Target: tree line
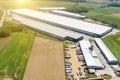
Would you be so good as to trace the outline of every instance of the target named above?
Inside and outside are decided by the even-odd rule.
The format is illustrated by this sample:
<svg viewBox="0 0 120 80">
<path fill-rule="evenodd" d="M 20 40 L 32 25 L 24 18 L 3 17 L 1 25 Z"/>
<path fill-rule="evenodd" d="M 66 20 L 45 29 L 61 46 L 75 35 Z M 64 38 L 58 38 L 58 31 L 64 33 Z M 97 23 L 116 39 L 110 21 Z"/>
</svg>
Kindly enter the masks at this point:
<svg viewBox="0 0 120 80">
<path fill-rule="evenodd" d="M 15 23 L 16 22 L 8 21 L 4 21 L 4 23 L 2 27 L 0 29 L 0 37 L 5 37 L 9 36 L 12 32 L 22 32 L 24 28 L 24 25 Z"/>
<path fill-rule="evenodd" d="M 108 7 L 120 7 L 120 3 L 110 3 L 112 4 L 108 4 Z"/>
</svg>

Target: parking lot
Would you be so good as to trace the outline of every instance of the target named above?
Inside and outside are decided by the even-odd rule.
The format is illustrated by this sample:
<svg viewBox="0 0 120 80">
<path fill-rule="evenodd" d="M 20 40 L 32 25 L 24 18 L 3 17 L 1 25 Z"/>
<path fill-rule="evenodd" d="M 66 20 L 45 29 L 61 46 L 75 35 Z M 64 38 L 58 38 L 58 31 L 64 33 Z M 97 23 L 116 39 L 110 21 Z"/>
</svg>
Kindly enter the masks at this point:
<svg viewBox="0 0 120 80">
<path fill-rule="evenodd" d="M 78 55 L 76 50 L 77 48 L 78 47 L 74 44 L 70 45 L 69 44 L 66 51 L 65 49 L 66 53 L 66 56 L 65 61 L 67 65 L 65 65 L 67 74 L 67 80 L 78 80 L 85 79 L 85 77 L 88 77 L 87 74 L 84 69 L 85 66 L 83 65 L 85 64 L 84 61 L 83 55 Z M 70 72 L 67 70 L 71 69 Z M 70 67 L 67 67 L 68 66 Z"/>
</svg>

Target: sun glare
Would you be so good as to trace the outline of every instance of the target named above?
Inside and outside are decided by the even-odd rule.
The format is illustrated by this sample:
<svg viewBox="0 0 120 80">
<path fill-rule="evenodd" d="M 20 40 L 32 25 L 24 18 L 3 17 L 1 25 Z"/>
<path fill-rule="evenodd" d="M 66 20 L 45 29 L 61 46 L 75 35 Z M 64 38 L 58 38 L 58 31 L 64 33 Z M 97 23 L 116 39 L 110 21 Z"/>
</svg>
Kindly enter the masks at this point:
<svg viewBox="0 0 120 80">
<path fill-rule="evenodd" d="M 24 4 L 29 1 L 27 0 L 18 0 L 18 3 L 20 4 Z"/>
<path fill-rule="evenodd" d="M 29 0 L 18 0 L 17 4 L 18 3 L 17 7 L 18 5 L 18 8 L 23 7 L 31 1 Z"/>
<path fill-rule="evenodd" d="M 22 3 L 26 0 L 18 0 L 18 3 Z"/>
</svg>

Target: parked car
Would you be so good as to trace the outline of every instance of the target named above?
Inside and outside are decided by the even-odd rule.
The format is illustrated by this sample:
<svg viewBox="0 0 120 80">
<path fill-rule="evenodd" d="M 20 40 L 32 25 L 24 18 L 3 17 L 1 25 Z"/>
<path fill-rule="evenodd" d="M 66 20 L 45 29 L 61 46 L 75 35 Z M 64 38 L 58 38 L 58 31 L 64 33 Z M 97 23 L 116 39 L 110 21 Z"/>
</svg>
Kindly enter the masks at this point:
<svg viewBox="0 0 120 80">
<path fill-rule="evenodd" d="M 65 66 L 65 68 L 71 68 L 71 66 Z"/>
<path fill-rule="evenodd" d="M 88 74 L 85 74 L 85 76 L 86 78 L 90 78 Z"/>
<path fill-rule="evenodd" d="M 84 64 L 80 65 L 82 66 L 86 66 L 85 62 Z"/>
<path fill-rule="evenodd" d="M 78 69 L 79 75 L 82 75 L 82 72 L 80 66 Z"/>
<path fill-rule="evenodd" d="M 65 65 L 71 66 L 72 64 L 73 63 L 67 62 L 65 62 Z"/>
</svg>

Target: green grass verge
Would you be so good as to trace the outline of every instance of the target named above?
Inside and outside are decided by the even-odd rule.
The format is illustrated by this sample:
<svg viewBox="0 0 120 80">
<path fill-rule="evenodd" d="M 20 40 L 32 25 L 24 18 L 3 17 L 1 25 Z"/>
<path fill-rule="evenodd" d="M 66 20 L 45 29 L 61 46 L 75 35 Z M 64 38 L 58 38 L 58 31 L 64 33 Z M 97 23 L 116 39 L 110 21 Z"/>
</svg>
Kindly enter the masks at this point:
<svg viewBox="0 0 120 80">
<path fill-rule="evenodd" d="M 93 11 L 89 11 L 88 13 L 81 13 L 84 15 L 91 18 L 91 17 L 103 15 L 103 13 L 101 13 Z"/>
<path fill-rule="evenodd" d="M 0 12 L 0 21 L 3 15 L 3 11 L 1 9 Z"/>
<path fill-rule="evenodd" d="M 97 75 L 95 74 L 89 74 L 90 78 L 97 78 Z"/>
<path fill-rule="evenodd" d="M 4 38 L 0 38 L 0 42 L 2 39 Z"/>
<path fill-rule="evenodd" d="M 13 33 L 11 36 L 12 39 L 8 42 L 8 43 L 0 52 L 0 78 L 5 77 L 9 77 L 13 79 L 14 80 L 22 80 L 23 78 L 24 72 L 26 67 L 27 61 L 29 57 L 29 56 L 32 46 L 34 39 L 34 34 L 24 33 Z"/>
<path fill-rule="evenodd" d="M 40 31 L 32 30 L 33 29 L 28 26 L 25 26 L 24 32 L 35 33 L 36 35 L 37 36 L 42 37 L 48 39 L 50 39 L 56 41 L 60 41 L 61 43 L 61 40 L 50 36 L 46 34 L 41 33 Z"/>
<path fill-rule="evenodd" d="M 103 41 L 106 45 L 111 51 L 116 58 L 117 58 L 119 63 L 120 63 L 120 33 L 116 33 L 118 34 L 106 36 L 107 37 L 103 38 Z"/>
<path fill-rule="evenodd" d="M 108 74 L 101 74 L 100 76 L 105 79 L 109 80 L 112 79 L 112 76 Z"/>
</svg>

